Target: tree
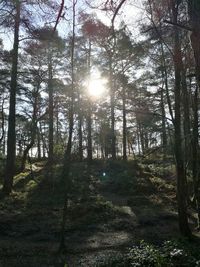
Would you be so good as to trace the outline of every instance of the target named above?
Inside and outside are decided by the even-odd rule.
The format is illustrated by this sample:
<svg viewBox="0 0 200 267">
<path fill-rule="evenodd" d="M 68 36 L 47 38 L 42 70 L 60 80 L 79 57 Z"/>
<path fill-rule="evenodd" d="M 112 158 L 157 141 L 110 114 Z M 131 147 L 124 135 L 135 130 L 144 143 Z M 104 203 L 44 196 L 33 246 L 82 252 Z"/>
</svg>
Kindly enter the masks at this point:
<svg viewBox="0 0 200 267">
<path fill-rule="evenodd" d="M 12 56 L 12 68 L 11 73 L 10 94 L 9 108 L 8 129 L 7 150 L 6 166 L 5 171 L 5 176 L 4 181 L 3 190 L 5 194 L 9 194 L 11 192 L 13 183 L 13 179 L 15 172 L 15 153 L 16 145 L 15 124 L 15 119 L 16 113 L 15 109 L 16 103 L 16 98 L 17 80 L 18 58 L 19 38 L 20 22 L 20 18 L 21 4 L 19 0 L 16 0 L 14 4 L 15 11 L 14 22 L 14 40 Z"/>
<path fill-rule="evenodd" d="M 183 138 L 181 129 L 182 125 L 181 106 L 182 108 L 181 94 L 187 89 L 183 87 L 186 86 L 186 82 L 183 86 L 182 82 L 184 78 L 183 75 L 184 71 L 183 66 L 181 46 L 180 35 L 180 30 L 178 26 L 178 17 L 181 1 L 172 0 L 170 3 L 158 3 L 158 1 L 148 1 L 149 5 L 149 9 L 152 17 L 159 21 L 160 16 L 170 16 L 170 21 L 172 21 L 173 27 L 173 36 L 172 34 L 173 48 L 172 56 L 174 67 L 174 79 L 175 77 L 174 86 L 174 91 L 175 105 L 174 110 L 175 114 L 174 123 L 174 148 L 176 161 L 177 179 L 177 188 L 178 204 L 179 224 L 180 232 L 185 236 L 190 236 L 190 231 L 188 223 L 187 212 L 187 208 L 186 187 L 187 181 L 185 169 L 184 158 L 183 156 L 184 154 L 182 143 Z M 153 26 L 157 33 L 159 33 L 153 20 Z M 185 115 L 187 114 L 185 108 Z M 162 38 L 161 34 L 159 38 Z M 189 118 L 185 118 L 186 120 Z"/>
<path fill-rule="evenodd" d="M 70 175 L 71 159 L 72 143 L 72 139 L 74 124 L 74 71 L 74 62 L 75 40 L 75 25 L 76 11 L 76 7 L 77 1 L 73 0 L 73 7 L 72 14 L 73 18 L 72 23 L 72 29 L 71 50 L 71 77 L 70 96 L 71 100 L 69 114 L 69 129 L 67 147 L 65 151 L 63 166 L 62 176 L 61 179 L 64 184 L 65 194 L 63 212 L 61 230 L 61 235 L 60 246 L 59 250 L 61 250 L 65 249 L 65 229 L 67 216 L 67 212 L 69 199 L 69 195 L 71 186 Z"/>
<path fill-rule="evenodd" d="M 19 38 L 20 26 L 25 26 L 25 28 L 31 31 L 30 14 L 29 9 L 30 5 L 35 3 L 29 3 L 23 2 L 19 0 L 15 0 L 14 2 L 6 1 L 6 5 L 8 6 L 8 13 L 3 18 L 3 22 L 8 28 L 13 22 L 14 27 L 14 38 L 12 56 L 11 80 L 10 85 L 10 94 L 9 107 L 8 128 L 7 149 L 5 173 L 4 181 L 3 190 L 5 194 L 9 194 L 11 192 L 13 183 L 13 179 L 15 172 L 16 143 L 15 121 L 16 111 L 16 99 L 17 81 L 18 65 L 19 43 Z M 37 0 L 36 4 L 44 1 Z M 1 4 L 5 4 L 4 0 Z M 11 24 L 7 24 L 8 20 Z M 14 22 L 11 21 L 14 17 Z"/>
<path fill-rule="evenodd" d="M 35 46 L 35 49 L 33 43 L 31 43 L 27 46 L 26 50 L 27 52 L 24 56 L 26 57 L 26 61 L 27 63 L 29 58 L 30 62 L 27 64 L 31 64 L 31 67 L 30 65 L 26 66 L 26 74 L 24 78 L 24 84 L 25 86 L 23 92 L 24 90 L 23 97 L 23 104 L 25 103 L 24 102 L 29 105 L 29 110 L 32 109 L 32 113 L 30 116 L 30 136 L 29 141 L 26 145 L 26 146 L 23 152 L 21 163 L 21 171 L 23 171 L 25 167 L 25 165 L 30 149 L 34 146 L 36 139 L 38 131 L 38 122 L 41 118 L 43 115 L 40 114 L 41 106 L 41 84 L 45 81 L 46 71 L 41 68 L 42 64 L 40 60 L 37 56 L 38 51 L 36 52 L 37 48 Z M 27 89 L 26 85 L 30 84 L 31 82 L 31 89 Z M 26 108 L 25 111 L 26 113 Z"/>
<path fill-rule="evenodd" d="M 48 161 L 49 165 L 51 165 L 53 161 L 54 141 L 54 87 L 54 81 L 53 76 L 55 72 L 56 66 L 60 64 L 57 59 L 62 57 L 64 48 L 65 48 L 63 40 L 59 37 L 58 32 L 53 30 L 53 28 L 45 27 L 44 28 L 36 29 L 34 32 L 39 42 L 38 47 L 47 59 L 46 58 L 47 64 L 48 76 L 47 80 L 48 80 L 47 84 L 48 90 L 48 109 L 49 123 L 48 121 L 49 127 L 49 132 L 48 153 Z"/>
<path fill-rule="evenodd" d="M 198 99 L 200 87 L 200 6 L 199 1 L 193 0 L 191 1 L 187 1 L 188 5 L 188 14 L 190 19 L 191 29 L 191 33 L 190 38 L 194 55 L 195 63 L 195 73 L 197 85 L 195 89 L 194 101 L 193 116 L 193 137 L 192 142 L 193 152 L 192 159 L 193 157 L 192 163 L 193 161 L 192 168 L 193 176 L 195 192 L 195 196 L 197 205 L 198 217 L 198 228 L 200 228 L 200 194 L 199 190 L 200 186 L 199 179 L 199 128 L 199 112 Z"/>
<path fill-rule="evenodd" d="M 7 119 L 7 115 L 6 111 L 7 101 L 9 96 L 10 78 L 10 69 L 11 57 L 11 53 L 3 49 L 3 43 L 0 48 L 0 59 L 2 64 L 2 68 L 0 72 L 0 77 L 1 75 L 0 82 L 0 129 L 0 153 L 3 155 L 5 155 L 6 143 L 6 137 Z"/>
<path fill-rule="evenodd" d="M 108 68 L 109 78 L 110 100 L 110 116 L 112 136 L 112 158 L 116 160 L 116 145 L 115 124 L 115 89 L 114 78 L 113 59 L 115 52 L 115 45 L 114 36 L 111 29 L 100 21 L 100 20 L 92 18 L 89 17 L 86 24 L 85 25 L 85 31 L 90 37 L 92 41 L 102 47 L 103 47 L 105 55 L 104 56 L 106 59 Z"/>
</svg>

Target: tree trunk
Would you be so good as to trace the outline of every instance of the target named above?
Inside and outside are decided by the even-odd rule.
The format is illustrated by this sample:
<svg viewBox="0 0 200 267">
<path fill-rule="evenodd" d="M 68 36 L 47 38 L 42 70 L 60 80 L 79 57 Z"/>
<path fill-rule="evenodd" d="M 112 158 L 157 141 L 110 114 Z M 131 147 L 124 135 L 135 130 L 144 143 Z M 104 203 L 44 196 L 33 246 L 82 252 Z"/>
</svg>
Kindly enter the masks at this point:
<svg viewBox="0 0 200 267">
<path fill-rule="evenodd" d="M 181 52 L 181 48 L 179 36 L 179 32 L 177 26 L 174 26 L 174 54 L 173 61 L 174 59 L 175 79 L 175 125 L 174 123 L 175 131 L 175 156 L 176 160 L 177 182 L 177 189 L 178 205 L 179 225 L 180 231 L 182 235 L 187 237 L 191 235 L 188 223 L 187 210 L 186 195 L 187 197 L 186 190 L 186 178 L 184 166 L 183 154 L 182 145 L 181 122 L 181 65 L 182 58 Z M 172 10 L 173 16 L 173 23 L 177 24 L 178 7 L 173 6 Z"/>
<path fill-rule="evenodd" d="M 182 57 L 181 55 L 180 59 L 181 77 L 182 94 L 183 102 L 183 114 L 184 116 L 183 121 L 184 137 L 183 135 L 184 141 L 184 164 L 185 172 L 187 172 L 188 163 L 191 157 L 191 139 L 190 124 L 190 120 L 189 101 L 189 97 L 186 79 L 186 72 Z"/>
<path fill-rule="evenodd" d="M 59 250 L 61 251 L 65 249 L 65 231 L 67 216 L 68 207 L 69 199 L 69 195 L 71 188 L 70 172 L 71 166 L 71 159 L 72 141 L 74 122 L 74 58 L 75 38 L 75 30 L 76 4 L 77 0 L 73 0 L 73 24 L 72 37 L 71 58 L 71 91 L 70 89 L 71 103 L 69 113 L 69 131 L 67 147 L 65 153 L 64 158 L 62 175 L 61 180 L 63 182 L 65 191 L 64 203 L 63 210 L 61 226 L 61 237 Z"/>
<path fill-rule="evenodd" d="M 59 145 L 60 138 L 58 137 L 60 137 L 59 126 L 59 109 L 58 102 L 57 100 L 56 106 L 56 110 L 55 114 L 56 118 L 56 135 L 55 139 L 56 145 Z"/>
<path fill-rule="evenodd" d="M 174 125 L 174 115 L 172 109 L 171 101 L 169 92 L 168 79 L 167 69 L 166 65 L 166 61 L 164 51 L 162 40 L 160 40 L 161 47 L 162 63 L 163 69 L 162 74 L 162 78 L 165 85 L 167 101 L 168 106 L 170 115 L 173 123 Z"/>
<path fill-rule="evenodd" d="M 139 157 L 141 154 L 141 150 L 140 137 L 140 133 L 139 129 L 138 120 L 136 120 L 137 125 L 136 126 L 136 130 L 137 128 L 136 133 L 137 139 L 138 149 Z"/>
<path fill-rule="evenodd" d="M 165 109 L 164 94 L 164 89 L 162 86 L 161 91 L 161 104 L 162 120 L 162 139 L 163 155 L 164 160 L 166 156 L 167 140 L 166 125 L 166 114 Z"/>
<path fill-rule="evenodd" d="M 116 143 L 115 126 L 115 95 L 113 83 L 113 76 L 112 63 L 112 59 L 110 55 L 109 62 L 109 74 L 110 92 L 110 97 L 111 115 L 111 149 L 112 159 L 115 160 L 116 158 Z"/>
<path fill-rule="evenodd" d="M 39 124 L 39 128 L 42 144 L 42 156 L 44 160 L 46 157 L 46 148 L 45 137 L 43 131 L 43 124 L 41 121 Z"/>
<path fill-rule="evenodd" d="M 37 129 L 37 144 L 38 156 L 38 160 L 41 160 L 41 137 L 39 129 L 39 126 Z"/>
<path fill-rule="evenodd" d="M 83 135 L 82 130 L 83 124 L 82 105 L 80 91 L 78 93 L 78 139 L 79 147 L 78 145 L 79 160 L 82 161 L 83 159 Z"/>
<path fill-rule="evenodd" d="M 52 70 L 52 57 L 50 44 L 49 43 L 48 56 L 48 84 L 49 102 L 48 106 L 49 110 L 49 144 L 48 159 L 48 163 L 50 166 L 53 162 L 53 141 L 54 143 L 53 136 L 53 122 L 54 118 L 53 113 L 54 113 L 53 106 L 53 86 L 52 81 L 53 77 Z"/>
<path fill-rule="evenodd" d="M 126 152 L 127 146 L 127 129 L 126 114 L 126 90 L 124 86 L 122 89 L 123 90 L 122 93 L 123 110 L 123 160 L 127 160 L 127 150 Z"/>
<path fill-rule="evenodd" d="M 1 147 L 1 146 L 5 137 L 5 121 L 4 106 L 4 98 L 2 102 L 1 113 L 1 121 L 2 119 L 1 124 L 1 130 L 0 145 L 0 149 Z"/>
<path fill-rule="evenodd" d="M 92 104 L 89 96 L 88 99 L 88 103 L 87 120 L 87 153 L 87 159 L 89 164 L 91 163 L 92 159 Z M 87 69 L 89 80 L 90 78 L 91 60 L 91 43 L 89 40 L 89 45 L 87 59 Z"/>
<path fill-rule="evenodd" d="M 142 122 L 138 121 L 138 131 L 141 148 L 141 151 L 144 156 L 145 153 L 145 144 L 144 135 L 141 123 Z"/>
<path fill-rule="evenodd" d="M 87 159 L 89 164 L 91 163 L 92 159 L 92 118 L 91 109 L 91 105 L 90 98 L 88 102 L 88 107 L 87 122 L 87 136 L 88 134 L 87 143 Z"/>
<path fill-rule="evenodd" d="M 194 112 L 193 133 L 193 163 L 192 165 L 194 186 L 195 190 L 195 195 L 197 207 L 198 221 L 198 228 L 200 228 L 200 192 L 199 186 L 200 188 L 199 173 L 199 154 L 198 156 L 199 144 L 198 137 L 199 131 L 198 133 L 199 126 L 198 122 L 199 118 L 198 111 L 198 90 L 200 90 L 200 4 L 198 0 L 190 0 L 192 1 L 188 1 L 188 11 L 192 28 L 192 33 L 190 37 L 193 50 L 194 54 L 195 64 L 195 71 L 196 75 L 197 87 L 195 92 L 194 107 Z"/>
<path fill-rule="evenodd" d="M 200 227 L 200 203 L 199 184 L 199 172 L 198 163 L 199 165 L 198 158 L 198 146 L 199 148 L 198 139 L 199 128 L 198 121 L 198 90 L 199 90 L 197 85 L 196 87 L 194 99 L 194 103 L 193 112 L 194 116 L 193 121 L 193 132 L 192 145 L 193 149 L 192 162 L 192 170 L 194 187 L 194 191 L 196 203 L 197 213 L 198 218 L 197 223 L 199 229 Z"/>
<path fill-rule="evenodd" d="M 11 192 L 13 184 L 13 179 L 15 172 L 15 168 L 16 146 L 16 131 L 15 127 L 16 107 L 16 97 L 17 83 L 18 61 L 18 54 L 19 40 L 20 18 L 20 1 L 16 0 L 15 3 L 16 14 L 15 15 L 14 38 L 14 42 L 12 54 L 12 61 L 11 78 L 10 91 L 9 110 L 8 127 L 7 148 L 7 153 L 6 164 L 4 181 L 3 190 L 5 194 L 9 194 Z"/>
<path fill-rule="evenodd" d="M 32 120 L 31 133 L 31 140 L 30 142 L 25 149 L 23 153 L 21 165 L 21 170 L 22 172 L 25 168 L 25 166 L 27 158 L 29 151 L 33 146 L 34 145 L 37 133 L 37 118 L 38 102 L 38 96 L 39 86 L 37 89 L 37 92 L 34 93 L 35 96 L 33 110 Z"/>
</svg>

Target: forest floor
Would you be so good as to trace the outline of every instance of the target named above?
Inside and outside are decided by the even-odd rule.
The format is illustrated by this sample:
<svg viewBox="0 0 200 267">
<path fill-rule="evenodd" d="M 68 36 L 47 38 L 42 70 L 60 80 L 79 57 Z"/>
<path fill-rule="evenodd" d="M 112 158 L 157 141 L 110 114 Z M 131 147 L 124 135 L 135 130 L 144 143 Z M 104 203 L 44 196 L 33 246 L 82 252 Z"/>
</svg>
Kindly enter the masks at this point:
<svg viewBox="0 0 200 267">
<path fill-rule="evenodd" d="M 63 189 L 60 183 L 61 166 L 57 165 L 48 173 L 43 162 L 33 164 L 33 174 L 31 175 L 30 170 L 19 174 L 15 178 L 13 193 L 8 197 L 2 198 L 0 202 L 0 267 L 33 267 L 52 267 L 61 266 L 65 267 L 82 266 L 110 266 L 102 264 L 110 257 L 115 257 L 124 253 L 134 244 L 138 244 L 142 240 L 159 245 L 165 240 L 179 237 L 176 202 L 174 167 L 169 164 L 160 166 L 154 164 L 142 165 L 132 161 L 125 163 L 121 161 L 111 162 L 95 161 L 91 167 L 89 176 L 85 163 L 74 163 L 71 174 L 73 182 L 70 198 L 70 205 L 68 212 L 66 230 L 66 242 L 67 252 L 61 256 L 57 254 L 59 246 L 63 201 Z M 195 218 L 191 216 L 190 225 L 194 226 Z"/>
</svg>

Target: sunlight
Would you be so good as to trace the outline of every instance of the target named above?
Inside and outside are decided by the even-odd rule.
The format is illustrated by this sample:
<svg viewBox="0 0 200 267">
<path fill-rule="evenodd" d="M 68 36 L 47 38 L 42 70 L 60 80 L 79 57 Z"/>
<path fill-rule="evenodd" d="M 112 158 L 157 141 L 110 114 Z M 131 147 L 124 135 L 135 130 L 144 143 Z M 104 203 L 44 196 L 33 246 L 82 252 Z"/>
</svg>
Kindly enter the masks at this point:
<svg viewBox="0 0 200 267">
<path fill-rule="evenodd" d="M 95 97 L 99 97 L 103 94 L 105 93 L 105 88 L 106 80 L 104 79 L 98 78 L 100 79 L 92 79 L 89 81 L 88 88 L 88 94 L 91 96 Z"/>
</svg>

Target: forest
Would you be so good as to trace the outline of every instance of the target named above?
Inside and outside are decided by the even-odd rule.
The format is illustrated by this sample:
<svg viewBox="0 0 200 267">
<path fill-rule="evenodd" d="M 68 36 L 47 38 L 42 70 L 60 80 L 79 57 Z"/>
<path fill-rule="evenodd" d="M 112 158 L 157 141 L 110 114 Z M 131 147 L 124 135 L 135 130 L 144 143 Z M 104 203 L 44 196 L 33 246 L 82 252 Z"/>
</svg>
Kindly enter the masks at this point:
<svg viewBox="0 0 200 267">
<path fill-rule="evenodd" d="M 200 105 L 200 0 L 0 0 L 0 221 L 0 267 L 132 267 L 163 267 L 200 266 L 200 148 L 199 143 Z"/>
</svg>

